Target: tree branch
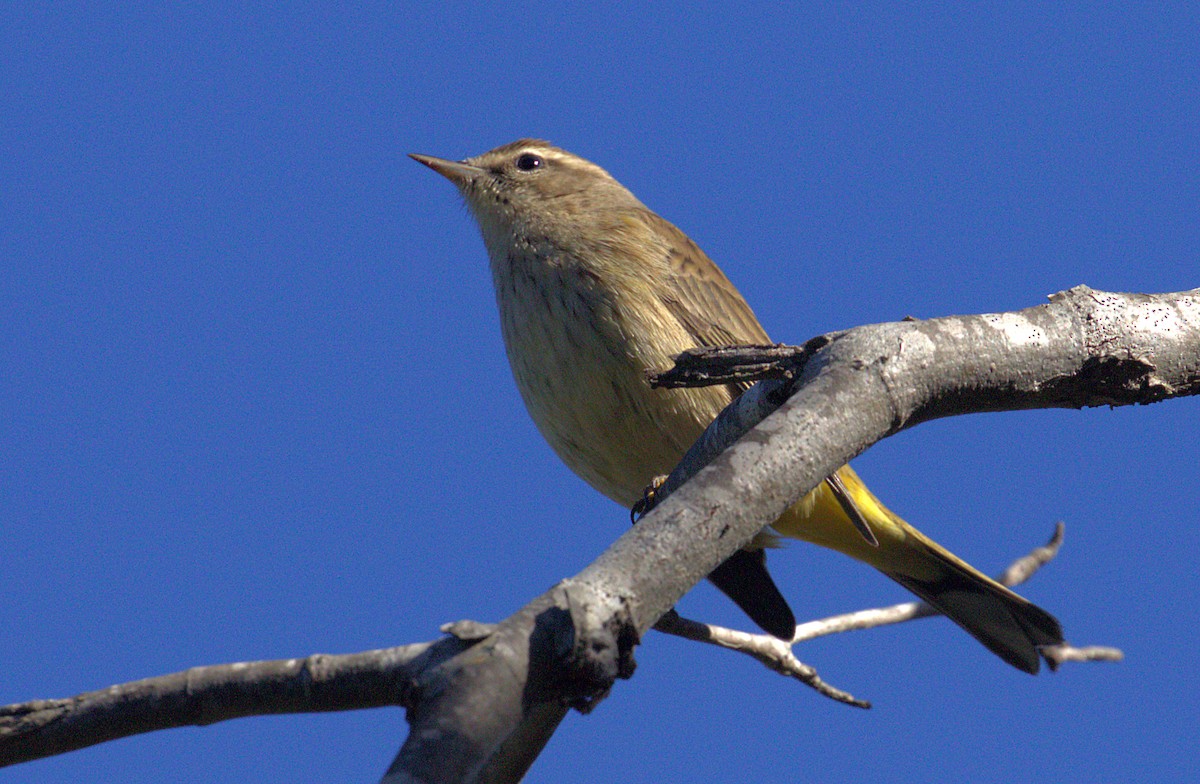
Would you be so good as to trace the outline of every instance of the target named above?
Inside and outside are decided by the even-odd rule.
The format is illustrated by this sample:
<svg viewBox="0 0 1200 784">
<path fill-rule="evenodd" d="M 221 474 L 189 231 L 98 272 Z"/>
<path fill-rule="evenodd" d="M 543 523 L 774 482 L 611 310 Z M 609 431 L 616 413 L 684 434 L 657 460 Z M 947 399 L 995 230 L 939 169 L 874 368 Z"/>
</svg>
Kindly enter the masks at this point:
<svg viewBox="0 0 1200 784">
<path fill-rule="evenodd" d="M 370 674 L 373 654 L 360 654 L 365 679 L 320 710 L 348 708 L 356 688 L 361 707 L 399 703 L 409 708 L 410 733 L 384 780 L 388 782 L 519 781 L 570 706 L 590 711 L 619 678 L 631 677 L 634 646 L 686 591 L 837 468 L 879 439 L 932 418 L 972 412 L 1147 403 L 1200 392 L 1200 290 L 1164 295 L 1112 294 L 1079 287 L 1052 297 L 1050 303 L 1018 312 L 872 325 L 822 337 L 798 353 L 808 361 L 752 388 L 718 418 L 658 492 L 656 507 L 576 577 L 562 582 L 495 627 L 458 625 L 451 630 L 466 637 L 421 645 L 392 677 Z M 221 672 L 213 686 L 196 691 L 196 675 L 164 690 L 152 679 L 69 700 L 26 704 L 45 712 L 20 735 L 0 734 L 0 764 L 84 746 L 121 734 L 258 712 L 284 712 L 303 703 L 298 695 L 320 691 L 311 672 L 339 656 L 304 664 L 294 661 L 271 663 L 250 682 L 254 665 L 226 665 L 243 673 Z M 274 681 L 293 697 L 270 707 L 250 694 Z M 88 697 L 98 706 L 86 722 L 71 707 Z M 119 717 L 123 732 L 105 731 L 104 712 Z M 238 706 L 231 712 L 213 706 L 227 700 Z M 21 710 L 8 710 L 8 717 L 24 722 Z M 1087 653 L 1064 651 L 1062 662 Z"/>
<path fill-rule="evenodd" d="M 255 715 L 333 711 L 409 704 L 408 681 L 432 664 L 454 656 L 469 646 L 452 637 L 433 642 L 345 655 L 316 654 L 305 658 L 235 663 L 197 667 L 172 674 L 125 683 L 63 699 L 40 700 L 0 707 L 0 767 L 37 759 L 144 732 L 183 726 L 201 726 L 229 719 Z"/>
</svg>

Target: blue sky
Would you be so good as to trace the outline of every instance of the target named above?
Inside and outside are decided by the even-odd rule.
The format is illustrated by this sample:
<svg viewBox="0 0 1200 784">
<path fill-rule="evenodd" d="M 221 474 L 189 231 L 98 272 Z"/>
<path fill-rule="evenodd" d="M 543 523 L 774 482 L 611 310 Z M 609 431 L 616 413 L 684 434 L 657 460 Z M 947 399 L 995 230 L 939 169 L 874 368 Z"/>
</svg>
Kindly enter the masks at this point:
<svg viewBox="0 0 1200 784">
<path fill-rule="evenodd" d="M 692 235 L 737 283 L 775 339 L 791 342 L 860 323 L 1023 308 L 1076 283 L 1120 291 L 1172 291 L 1196 286 L 1200 243 L 1200 11 L 1188 8 L 810 4 L 763 10 L 720 4 L 481 7 L 388 3 L 145 10 L 6 4 L 0 16 L 0 524 L 0 703 L 61 696 L 200 664 L 368 649 L 435 637 L 441 622 L 498 619 L 588 562 L 628 526 L 626 514 L 561 467 L 525 414 L 504 360 L 483 244 L 450 185 L 403 155 L 469 156 L 524 135 L 547 138 L 604 166 L 650 206 Z M 929 423 L 877 445 L 854 464 L 888 505 L 985 571 L 995 572 L 1067 522 L 1065 551 L 1022 591 L 1061 619 L 1071 642 L 1121 646 L 1128 660 L 1029 677 L 1007 667 L 943 618 L 820 641 L 797 651 L 833 683 L 876 703 L 869 713 L 834 705 L 744 659 L 652 633 L 638 652 L 639 670 L 590 716 L 569 716 L 528 781 L 1099 781 L 1187 779 L 1198 734 L 1196 528 L 1198 401 L 1181 400 L 1142 409 L 1002 413 Z M 316 716 L 258 718 L 136 737 L 4 771 L 5 782 L 376 781 L 407 729 L 400 709 Z M 836 554 L 796 544 L 772 556 L 773 570 L 801 619 L 904 600 L 902 589 Z M 735 608 L 705 584 L 679 605 L 690 616 L 744 626 Z"/>
</svg>

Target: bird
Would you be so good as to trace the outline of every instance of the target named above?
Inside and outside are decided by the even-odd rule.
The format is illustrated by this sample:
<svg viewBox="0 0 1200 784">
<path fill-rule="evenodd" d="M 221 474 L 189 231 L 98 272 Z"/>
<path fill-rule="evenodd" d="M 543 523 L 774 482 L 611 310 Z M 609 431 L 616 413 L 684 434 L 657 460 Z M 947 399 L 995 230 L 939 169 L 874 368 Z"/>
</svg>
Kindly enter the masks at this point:
<svg viewBox="0 0 1200 784">
<path fill-rule="evenodd" d="M 602 167 L 547 142 L 526 137 L 461 161 L 410 153 L 411 157 L 453 182 L 480 229 L 489 259 L 506 352 L 519 392 L 538 430 L 567 466 L 596 490 L 628 508 L 639 501 L 652 478 L 669 473 L 705 428 L 745 387 L 730 385 L 675 389 L 651 389 L 647 374 L 670 366 L 673 357 L 693 346 L 771 343 L 750 306 L 718 266 L 681 230 L 648 208 Z M 708 578 L 765 631 L 788 642 L 795 636 L 795 616 L 766 568 L 766 550 L 778 535 L 830 548 L 872 566 L 944 614 L 1007 663 L 1029 674 L 1038 672 L 1042 648 L 1063 643 L 1062 625 L 1052 615 L 966 563 L 884 506 L 847 464 L 784 512 L 765 532 L 714 570 Z"/>
</svg>

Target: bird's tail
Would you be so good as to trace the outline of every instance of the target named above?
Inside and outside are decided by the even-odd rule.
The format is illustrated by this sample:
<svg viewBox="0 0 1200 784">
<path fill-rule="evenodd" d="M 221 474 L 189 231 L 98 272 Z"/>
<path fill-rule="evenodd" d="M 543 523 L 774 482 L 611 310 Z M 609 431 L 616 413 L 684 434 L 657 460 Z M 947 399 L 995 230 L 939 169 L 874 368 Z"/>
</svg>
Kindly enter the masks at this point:
<svg viewBox="0 0 1200 784">
<path fill-rule="evenodd" d="M 794 637 L 796 626 L 794 615 L 766 568 L 764 549 L 738 551 L 709 574 L 708 579 L 732 600 L 761 628 L 777 638 L 788 641 Z"/>
<path fill-rule="evenodd" d="M 1031 674 L 1038 673 L 1041 647 L 1060 644 L 1064 641 L 1062 629 L 1057 619 L 1044 610 L 955 558 L 945 559 L 939 549 L 929 550 L 929 559 L 942 567 L 936 575 L 916 577 L 900 572 L 882 571 L 956 623 L 998 656 L 1016 668 Z"/>
<path fill-rule="evenodd" d="M 933 541 L 882 505 L 848 465 L 791 508 L 773 525 L 779 533 L 829 547 L 872 565 L 947 616 L 1006 662 L 1030 674 L 1038 672 L 1041 647 L 1063 643 L 1062 627 L 1053 616 L 977 570 Z"/>
</svg>

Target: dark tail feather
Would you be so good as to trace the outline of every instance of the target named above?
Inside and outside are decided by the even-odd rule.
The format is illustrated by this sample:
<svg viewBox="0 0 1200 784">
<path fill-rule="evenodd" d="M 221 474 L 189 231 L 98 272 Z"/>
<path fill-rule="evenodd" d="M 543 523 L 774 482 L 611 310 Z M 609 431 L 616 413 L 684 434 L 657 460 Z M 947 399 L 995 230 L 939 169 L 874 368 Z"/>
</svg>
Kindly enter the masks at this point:
<svg viewBox="0 0 1200 784">
<path fill-rule="evenodd" d="M 724 562 L 707 576 L 710 581 L 738 605 L 757 625 L 770 634 L 785 641 L 790 641 L 795 634 L 796 622 L 792 611 L 773 581 L 765 566 L 765 550 L 740 550 Z"/>
<path fill-rule="evenodd" d="M 1064 641 L 1061 626 L 1053 616 L 997 583 L 981 581 L 978 576 L 959 570 L 955 564 L 946 562 L 947 569 L 941 577 L 933 581 L 920 581 L 906 575 L 888 573 L 890 577 L 937 609 L 964 629 L 994 653 L 1016 668 L 1031 674 L 1037 674 L 1040 664 L 1039 647 L 1060 644 Z"/>
</svg>

